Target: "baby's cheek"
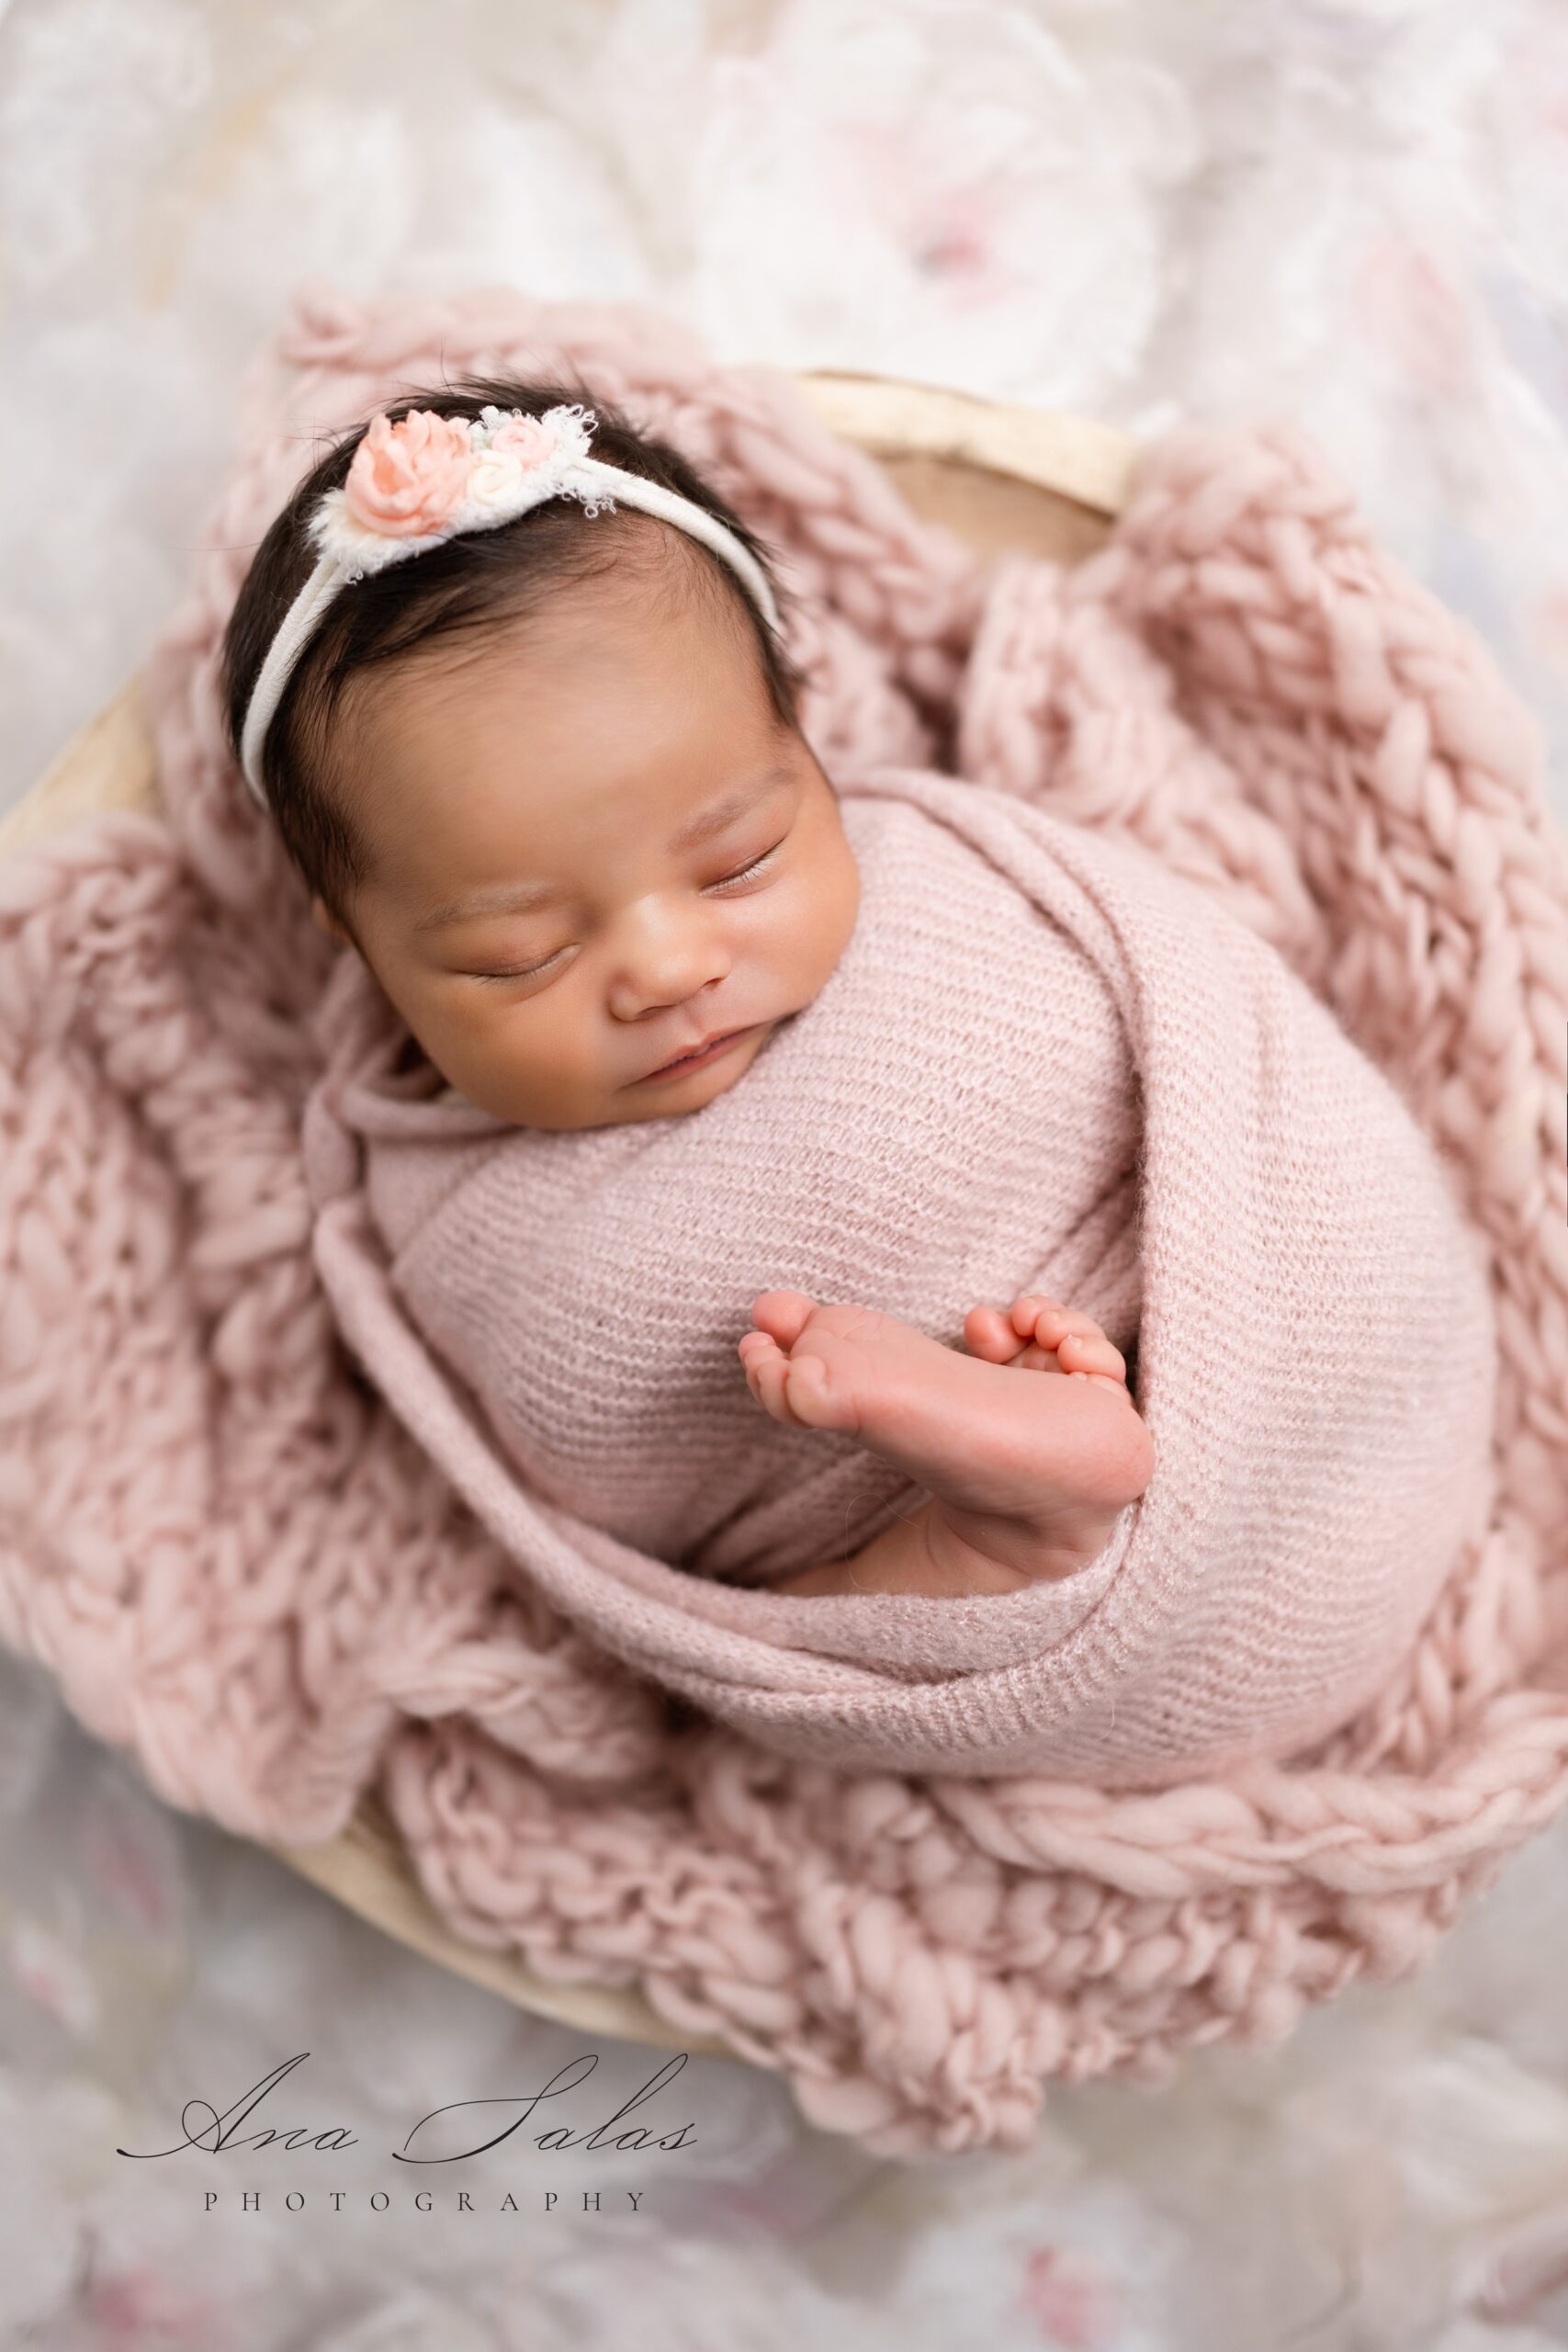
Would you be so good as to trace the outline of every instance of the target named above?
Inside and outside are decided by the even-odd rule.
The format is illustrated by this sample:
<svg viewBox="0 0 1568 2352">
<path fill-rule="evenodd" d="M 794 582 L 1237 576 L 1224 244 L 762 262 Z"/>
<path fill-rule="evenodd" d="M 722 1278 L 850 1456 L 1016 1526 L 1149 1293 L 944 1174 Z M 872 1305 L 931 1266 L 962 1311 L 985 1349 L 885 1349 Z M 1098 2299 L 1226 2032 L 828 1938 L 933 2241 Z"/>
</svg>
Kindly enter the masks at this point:
<svg viewBox="0 0 1568 2352">
<path fill-rule="evenodd" d="M 840 834 L 825 842 L 821 855 L 813 862 L 806 878 L 796 945 L 800 963 L 815 991 L 834 970 L 854 929 L 860 897 L 859 870 L 847 842 Z"/>
</svg>

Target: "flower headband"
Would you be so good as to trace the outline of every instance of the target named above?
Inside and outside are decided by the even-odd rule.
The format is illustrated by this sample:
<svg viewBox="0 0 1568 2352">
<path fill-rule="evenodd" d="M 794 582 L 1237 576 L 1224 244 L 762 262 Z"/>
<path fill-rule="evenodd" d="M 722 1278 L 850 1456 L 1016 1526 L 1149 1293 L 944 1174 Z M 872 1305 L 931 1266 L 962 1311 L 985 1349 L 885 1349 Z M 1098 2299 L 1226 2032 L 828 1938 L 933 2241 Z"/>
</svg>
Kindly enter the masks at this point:
<svg viewBox="0 0 1568 2352">
<path fill-rule="evenodd" d="M 256 804 L 266 807 L 259 766 L 265 736 L 298 661 L 339 588 L 468 531 L 497 527 L 555 496 L 575 496 L 590 517 L 620 501 L 673 526 L 707 547 L 731 568 L 771 628 L 780 628 L 778 612 L 762 570 L 730 530 L 695 503 L 645 478 L 592 458 L 588 439 L 597 419 L 581 405 L 554 407 L 539 415 L 486 405 L 474 420 L 413 409 L 395 423 L 375 416 L 355 451 L 343 485 L 321 498 L 307 526 L 320 558 L 276 632 L 254 684 L 243 730 L 240 767 Z"/>
</svg>

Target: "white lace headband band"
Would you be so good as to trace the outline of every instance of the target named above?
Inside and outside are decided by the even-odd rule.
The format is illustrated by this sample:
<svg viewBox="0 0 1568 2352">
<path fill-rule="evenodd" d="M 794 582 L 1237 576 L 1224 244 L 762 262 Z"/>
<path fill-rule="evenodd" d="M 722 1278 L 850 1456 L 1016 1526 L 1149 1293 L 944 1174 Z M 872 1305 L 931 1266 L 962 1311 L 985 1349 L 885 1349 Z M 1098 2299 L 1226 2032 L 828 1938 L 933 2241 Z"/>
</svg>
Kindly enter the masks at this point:
<svg viewBox="0 0 1568 2352">
<path fill-rule="evenodd" d="M 557 406 L 538 415 L 486 405 L 473 420 L 414 409 L 395 423 L 377 415 L 357 447 L 342 488 L 323 494 L 307 526 L 320 557 L 272 641 L 256 680 L 243 729 L 240 766 L 256 804 L 266 807 L 259 766 L 265 737 L 297 662 L 340 587 L 468 531 L 497 527 L 554 496 L 575 496 L 590 516 L 620 502 L 670 524 L 707 547 L 732 569 L 770 628 L 780 628 L 775 603 L 760 565 L 731 531 L 702 507 L 641 476 L 596 459 L 588 448 L 595 416 L 582 406 Z"/>
</svg>

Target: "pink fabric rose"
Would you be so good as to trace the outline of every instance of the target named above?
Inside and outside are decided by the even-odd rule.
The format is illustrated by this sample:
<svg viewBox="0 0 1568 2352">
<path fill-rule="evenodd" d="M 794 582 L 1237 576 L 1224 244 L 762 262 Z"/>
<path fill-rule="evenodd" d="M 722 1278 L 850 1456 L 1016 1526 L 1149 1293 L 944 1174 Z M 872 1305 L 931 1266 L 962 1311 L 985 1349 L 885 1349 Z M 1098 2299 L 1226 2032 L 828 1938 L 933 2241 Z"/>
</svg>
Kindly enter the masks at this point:
<svg viewBox="0 0 1568 2352">
<path fill-rule="evenodd" d="M 505 422 L 491 434 L 489 446 L 492 452 L 512 455 L 525 468 L 529 469 L 545 462 L 558 447 L 555 427 L 538 416 L 525 416 Z"/>
<path fill-rule="evenodd" d="M 395 424 L 378 414 L 357 448 L 344 484 L 344 505 L 356 522 L 378 536 L 395 537 L 423 536 L 440 528 L 462 497 L 471 458 L 467 420 L 444 418 L 430 411 L 413 410 Z"/>
</svg>

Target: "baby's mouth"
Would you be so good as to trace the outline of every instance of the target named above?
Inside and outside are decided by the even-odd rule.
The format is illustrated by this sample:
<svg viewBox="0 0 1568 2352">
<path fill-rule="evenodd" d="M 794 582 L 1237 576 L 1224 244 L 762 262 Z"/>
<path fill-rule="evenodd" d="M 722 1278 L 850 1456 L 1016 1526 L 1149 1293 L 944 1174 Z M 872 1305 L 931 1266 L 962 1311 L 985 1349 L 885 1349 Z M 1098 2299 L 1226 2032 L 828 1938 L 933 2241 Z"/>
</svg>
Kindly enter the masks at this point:
<svg viewBox="0 0 1568 2352">
<path fill-rule="evenodd" d="M 760 1024 L 754 1023 L 742 1028 L 721 1034 L 703 1048 L 677 1057 L 646 1075 L 640 1082 L 677 1077 L 716 1059 L 732 1046 L 751 1035 Z"/>
</svg>

